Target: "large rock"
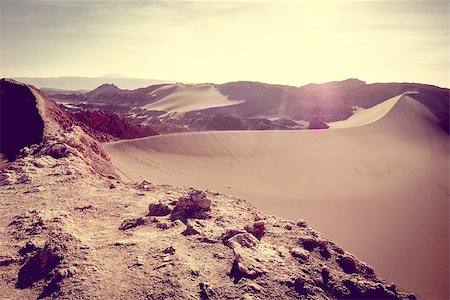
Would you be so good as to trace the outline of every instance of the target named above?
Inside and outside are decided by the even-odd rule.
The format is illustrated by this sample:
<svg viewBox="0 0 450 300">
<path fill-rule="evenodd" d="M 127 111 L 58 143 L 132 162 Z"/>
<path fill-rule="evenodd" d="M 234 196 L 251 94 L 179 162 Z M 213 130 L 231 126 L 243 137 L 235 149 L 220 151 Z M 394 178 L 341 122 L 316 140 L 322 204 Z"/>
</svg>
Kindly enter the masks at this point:
<svg viewBox="0 0 450 300">
<path fill-rule="evenodd" d="M 46 244 L 44 248 L 37 251 L 37 253 L 28 260 L 22 267 L 19 271 L 17 283 L 16 284 L 17 288 L 22 289 L 30 287 L 33 283 L 42 279 L 43 279 L 53 270 L 61 263 L 62 257 L 58 252 L 57 249 L 49 244 Z"/>
<path fill-rule="evenodd" d="M 238 280 L 242 277 L 254 278 L 268 272 L 269 269 L 276 268 L 276 265 L 283 262 L 277 251 L 267 244 L 261 243 L 256 237 L 249 233 L 242 233 L 233 236 L 228 240 L 228 244 L 232 249 L 235 257 L 230 275 Z"/>
<path fill-rule="evenodd" d="M 157 203 L 153 203 L 149 204 L 148 211 L 149 209 L 148 216 L 165 216 L 169 214 L 170 214 L 171 210 L 168 205 L 165 204 L 161 202 L 155 202 Z"/>
<path fill-rule="evenodd" d="M 192 190 L 188 195 L 188 197 L 181 197 L 178 201 L 171 215 L 171 219 L 183 219 L 194 218 L 203 219 L 208 218 L 208 211 L 210 210 L 211 200 L 207 198 L 205 193 L 201 191 L 197 190 Z"/>
</svg>

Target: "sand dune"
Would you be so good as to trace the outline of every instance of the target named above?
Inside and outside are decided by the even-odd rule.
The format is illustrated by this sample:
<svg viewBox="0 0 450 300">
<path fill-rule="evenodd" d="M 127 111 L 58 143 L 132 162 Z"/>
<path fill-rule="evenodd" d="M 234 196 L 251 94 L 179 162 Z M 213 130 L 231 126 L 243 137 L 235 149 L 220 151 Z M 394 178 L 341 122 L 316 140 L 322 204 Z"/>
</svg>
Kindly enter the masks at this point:
<svg viewBox="0 0 450 300">
<path fill-rule="evenodd" d="M 236 132 L 210 132 L 166 135 L 105 144 L 115 166 L 127 177 L 134 180 L 147 179 L 153 182 L 212 189 L 248 199 L 257 207 L 265 212 L 295 220 L 301 218 L 373 266 L 379 275 L 395 282 L 402 288 L 416 293 L 419 297 L 444 299 L 448 298 L 449 186 L 448 174 L 449 154 L 449 136 L 442 130 L 433 114 L 416 100 L 405 95 L 388 100 L 372 110 L 366 110 L 329 130 Z M 365 124 L 370 119 L 374 122 Z"/>
<path fill-rule="evenodd" d="M 348 119 L 340 121 L 332 122 L 327 123 L 330 128 L 344 128 L 360 126 L 366 125 L 377 121 L 385 116 L 397 103 L 404 95 L 404 94 L 394 97 L 383 102 L 368 109 L 360 108 L 352 115 Z"/>
<path fill-rule="evenodd" d="M 169 113 L 178 114 L 193 111 L 216 107 L 228 106 L 241 103 L 246 101 L 232 101 L 218 91 L 214 86 L 209 84 L 185 85 L 178 84 L 177 89 L 162 99 L 144 106 L 145 109 L 153 110 L 166 111 Z M 152 93 L 155 95 L 163 89 L 167 89 L 167 85 L 156 90 Z"/>
</svg>

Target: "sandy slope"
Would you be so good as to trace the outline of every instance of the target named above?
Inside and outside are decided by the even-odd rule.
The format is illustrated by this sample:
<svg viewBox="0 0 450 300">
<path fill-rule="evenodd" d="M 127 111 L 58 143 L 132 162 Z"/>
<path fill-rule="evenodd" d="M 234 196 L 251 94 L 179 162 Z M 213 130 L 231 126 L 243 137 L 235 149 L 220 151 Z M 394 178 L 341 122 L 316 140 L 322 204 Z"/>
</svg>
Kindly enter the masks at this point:
<svg viewBox="0 0 450 300">
<path fill-rule="evenodd" d="M 397 103 L 404 95 L 404 94 L 391 98 L 383 102 L 368 109 L 360 108 L 347 119 L 345 120 L 327 123 L 330 128 L 344 128 L 360 126 L 366 125 L 377 121 L 384 117 Z"/>
<path fill-rule="evenodd" d="M 153 103 L 144 106 L 144 108 L 151 110 L 167 111 L 169 113 L 182 113 L 192 111 L 201 110 L 209 108 L 226 106 L 238 104 L 245 101 L 231 101 L 225 96 L 220 93 L 214 86 L 209 84 L 187 85 L 183 85 L 179 84 L 175 90 L 175 91 L 163 98 Z M 156 95 L 162 89 L 166 89 L 168 86 L 164 86 L 153 92 Z"/>
<path fill-rule="evenodd" d="M 372 265 L 380 275 L 397 283 L 401 287 L 427 298 L 448 298 L 448 198 L 449 194 L 448 167 L 449 160 L 448 135 L 439 128 L 435 117 L 421 104 L 405 95 L 384 105 L 396 104 L 378 121 L 362 126 L 338 129 L 315 131 L 217 132 L 177 134 L 106 144 L 107 152 L 111 155 L 113 163 L 130 179 L 150 178 L 157 183 L 168 183 L 182 186 L 189 185 L 221 191 L 247 199 L 265 212 L 291 219 L 305 218 L 310 224 Z"/>
</svg>

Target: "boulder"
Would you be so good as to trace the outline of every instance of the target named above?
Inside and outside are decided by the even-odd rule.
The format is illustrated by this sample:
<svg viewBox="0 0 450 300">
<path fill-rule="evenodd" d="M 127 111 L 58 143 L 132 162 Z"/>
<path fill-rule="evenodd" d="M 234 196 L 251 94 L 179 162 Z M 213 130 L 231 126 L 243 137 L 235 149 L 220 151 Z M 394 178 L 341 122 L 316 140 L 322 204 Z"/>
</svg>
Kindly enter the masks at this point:
<svg viewBox="0 0 450 300">
<path fill-rule="evenodd" d="M 205 192 L 197 190 L 192 190 L 187 197 L 181 197 L 178 201 L 171 215 L 171 220 L 180 219 L 186 219 L 191 218 L 204 219 L 209 217 L 208 212 L 210 210 L 211 200 L 207 198 Z"/>
</svg>

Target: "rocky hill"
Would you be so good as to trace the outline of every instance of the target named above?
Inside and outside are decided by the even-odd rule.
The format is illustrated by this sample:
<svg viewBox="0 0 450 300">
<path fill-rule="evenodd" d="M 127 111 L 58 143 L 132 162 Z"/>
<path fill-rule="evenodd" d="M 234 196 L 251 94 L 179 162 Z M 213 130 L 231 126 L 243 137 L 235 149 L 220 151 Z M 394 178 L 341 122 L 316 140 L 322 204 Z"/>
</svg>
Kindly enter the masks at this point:
<svg viewBox="0 0 450 300">
<path fill-rule="evenodd" d="M 0 275 L 2 282 L 0 293 L 5 299 L 33 299 L 37 298 L 80 299 L 299 299 L 414 299 L 413 295 L 399 292 L 394 284 L 389 284 L 378 278 L 372 268 L 314 230 L 303 221 L 289 221 L 273 216 L 262 214 L 244 200 L 211 191 L 199 191 L 192 188 L 180 189 L 165 185 L 155 185 L 147 181 L 136 183 L 122 181 L 116 176 L 101 146 L 54 103 L 34 88 L 9 80 L 2 80 L 2 151 L 11 160 L 0 172 L 0 240 Z M 21 138 L 14 138 L 15 134 L 21 135 L 35 126 L 38 130 Z M 6 128 L 14 130 L 6 136 Z"/>
</svg>

